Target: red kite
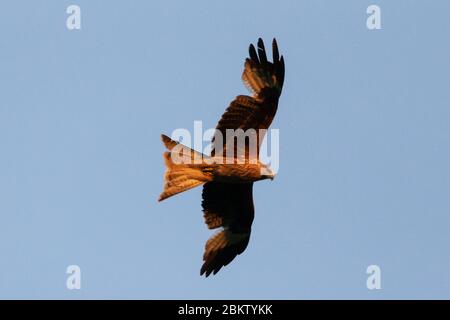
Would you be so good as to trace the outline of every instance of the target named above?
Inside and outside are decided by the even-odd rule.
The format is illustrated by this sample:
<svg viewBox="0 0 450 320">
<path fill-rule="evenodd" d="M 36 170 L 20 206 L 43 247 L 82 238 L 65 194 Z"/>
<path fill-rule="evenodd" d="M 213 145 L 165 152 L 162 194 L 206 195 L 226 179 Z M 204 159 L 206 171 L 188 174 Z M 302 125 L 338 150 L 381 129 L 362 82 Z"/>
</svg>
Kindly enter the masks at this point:
<svg viewBox="0 0 450 320">
<path fill-rule="evenodd" d="M 212 142 L 212 152 L 210 157 L 190 149 L 162 134 L 162 141 L 168 150 L 164 154 L 166 168 L 164 190 L 158 201 L 203 184 L 202 203 L 205 221 L 209 229 L 222 228 L 215 234 L 206 242 L 202 268 L 200 274 L 208 277 L 211 273 L 215 274 L 224 266 L 228 265 L 234 258 L 245 250 L 249 241 L 254 214 L 254 209 L 252 192 L 253 182 L 269 178 L 273 179 L 274 173 L 266 166 L 259 161 L 258 155 L 264 132 L 270 125 L 276 113 L 279 99 L 282 89 L 285 70 L 283 56 L 280 57 L 276 40 L 273 39 L 272 46 L 273 62 L 268 62 L 263 41 L 260 37 L 257 44 L 257 51 L 252 43 L 249 48 L 249 56 L 246 60 L 242 80 L 251 92 L 252 96 L 240 95 L 235 98 L 222 116 L 216 128 L 216 132 L 228 137 L 220 141 L 215 137 Z M 256 137 L 258 150 L 256 161 L 252 161 L 249 151 L 250 139 L 245 141 L 245 162 L 236 164 L 237 156 L 230 162 L 211 161 L 226 159 L 226 153 L 230 140 L 227 134 L 227 129 L 241 129 L 245 132 L 252 129 L 256 130 Z M 182 163 L 174 161 L 174 157 L 182 158 Z M 190 161 L 200 158 L 200 162 Z M 236 145 L 233 151 L 238 151 Z"/>
</svg>

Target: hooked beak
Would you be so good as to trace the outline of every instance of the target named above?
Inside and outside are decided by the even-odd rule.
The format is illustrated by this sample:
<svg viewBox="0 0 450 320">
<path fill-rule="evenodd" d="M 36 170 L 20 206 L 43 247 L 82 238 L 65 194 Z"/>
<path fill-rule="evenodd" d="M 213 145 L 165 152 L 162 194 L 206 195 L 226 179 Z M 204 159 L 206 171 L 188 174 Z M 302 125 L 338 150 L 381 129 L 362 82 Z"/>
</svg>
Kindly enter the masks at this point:
<svg viewBox="0 0 450 320">
<path fill-rule="evenodd" d="M 270 168 L 266 167 L 262 169 L 265 170 L 262 173 L 261 177 L 264 179 L 268 179 L 273 180 L 275 176 L 275 172 L 273 172 Z"/>
<path fill-rule="evenodd" d="M 273 180 L 275 176 L 275 174 L 273 173 L 271 173 L 264 176 L 267 180 L 268 179 Z"/>
</svg>

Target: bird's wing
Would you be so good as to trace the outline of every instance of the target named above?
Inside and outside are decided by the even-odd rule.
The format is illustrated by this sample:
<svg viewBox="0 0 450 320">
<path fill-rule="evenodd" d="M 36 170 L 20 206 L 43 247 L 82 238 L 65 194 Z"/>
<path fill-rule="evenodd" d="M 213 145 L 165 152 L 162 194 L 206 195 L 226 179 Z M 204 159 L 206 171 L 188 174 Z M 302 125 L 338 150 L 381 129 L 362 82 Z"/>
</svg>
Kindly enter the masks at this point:
<svg viewBox="0 0 450 320">
<path fill-rule="evenodd" d="M 222 139 L 213 138 L 212 147 L 212 155 L 226 155 L 227 136 L 226 129 L 241 129 L 245 132 L 250 129 L 254 129 L 257 141 L 257 149 L 256 157 L 259 153 L 259 148 L 264 137 L 264 132 L 259 129 L 268 129 L 276 113 L 279 99 L 282 90 L 284 79 L 284 61 L 283 56 L 280 57 L 276 40 L 272 41 L 273 62 L 268 61 L 263 41 L 260 37 L 257 44 L 257 51 L 252 43 L 249 48 L 249 58 L 246 59 L 242 79 L 253 95 L 252 97 L 243 95 L 237 96 L 231 103 L 222 116 L 216 128 L 216 133 L 220 132 Z M 246 141 L 244 154 L 247 156 L 249 151 L 248 145 L 249 137 Z M 234 155 L 237 155 L 236 144 L 234 142 L 235 150 Z"/>
<path fill-rule="evenodd" d="M 259 100 L 263 100 L 278 99 L 282 90 L 284 79 L 285 69 L 283 56 L 280 57 L 276 39 L 273 39 L 272 46 L 272 50 L 273 62 L 268 61 L 263 41 L 259 37 L 257 45 L 257 52 L 254 46 L 250 43 L 249 50 L 249 54 L 250 58 L 246 58 L 244 71 L 242 77 L 243 80 L 246 85 L 253 94 L 253 96 Z"/>
<path fill-rule="evenodd" d="M 258 150 L 256 156 L 259 154 L 259 147 L 263 139 L 263 133 L 258 129 L 268 129 L 275 115 L 284 80 L 284 58 L 280 57 L 276 40 L 272 42 L 273 62 L 268 61 L 263 41 L 259 38 L 256 51 L 254 46 L 250 44 L 249 53 L 250 57 L 246 59 L 242 79 L 254 96 L 238 96 L 230 105 L 222 116 L 216 128 L 216 132 L 221 134 L 220 140 L 215 136 L 212 142 L 212 156 L 226 156 L 227 136 L 227 129 L 241 129 L 245 132 L 250 129 L 255 129 Z M 212 236 L 205 245 L 204 262 L 200 272 L 208 277 L 211 273 L 216 274 L 222 267 L 230 263 L 234 258 L 245 250 L 249 241 L 254 214 L 252 190 L 253 183 L 231 184 L 216 182 L 207 182 L 203 188 L 203 200 L 202 204 L 205 221 L 210 229 L 222 227 L 221 231 Z M 245 155 L 248 155 L 249 148 L 248 143 L 250 139 L 245 139 Z M 234 155 L 237 155 L 237 144 L 234 143 Z"/>
<path fill-rule="evenodd" d="M 202 195 L 203 199 L 202 204 L 205 221 L 209 229 L 223 228 L 206 242 L 204 255 L 203 257 L 204 263 L 199 274 L 208 276 L 212 273 L 215 274 L 224 266 L 228 265 L 234 258 L 245 250 L 249 241 L 254 214 L 253 200 L 252 195 L 252 187 L 253 183 L 237 184 L 231 184 L 216 182 L 209 182 L 204 185 Z"/>
</svg>

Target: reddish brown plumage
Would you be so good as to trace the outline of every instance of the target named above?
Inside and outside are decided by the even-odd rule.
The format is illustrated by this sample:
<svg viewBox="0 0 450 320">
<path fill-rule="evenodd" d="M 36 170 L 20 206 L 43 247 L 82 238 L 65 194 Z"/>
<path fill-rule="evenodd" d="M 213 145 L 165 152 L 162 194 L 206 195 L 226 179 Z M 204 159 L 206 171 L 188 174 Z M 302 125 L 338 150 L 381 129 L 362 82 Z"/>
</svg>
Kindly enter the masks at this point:
<svg viewBox="0 0 450 320">
<path fill-rule="evenodd" d="M 257 174 L 248 162 L 250 156 L 249 149 L 249 142 L 245 140 L 245 155 L 248 161 L 244 164 L 236 164 L 229 167 L 209 166 L 201 164 L 177 167 L 172 165 L 170 161 L 166 159 L 168 170 L 166 174 L 166 185 L 168 189 L 161 194 L 162 199 L 203 183 L 202 204 L 205 221 L 209 229 L 223 228 L 207 241 L 203 258 L 204 263 L 199 274 L 208 276 L 217 272 L 245 250 L 249 242 L 254 213 L 252 190 L 253 182 L 267 177 Z M 249 48 L 249 58 L 246 58 L 242 79 L 253 95 L 249 96 L 242 95 L 238 96 L 232 101 L 219 121 L 216 128 L 224 138 L 217 142 L 213 139 L 212 157 L 226 157 L 227 129 L 241 129 L 245 131 L 249 129 L 255 129 L 258 149 L 256 155 L 259 155 L 259 147 L 263 139 L 263 133 L 258 129 L 268 129 L 276 113 L 279 99 L 282 90 L 284 79 L 284 58 L 280 57 L 276 40 L 272 41 L 272 48 L 273 62 L 268 62 L 263 40 L 258 38 L 257 49 L 251 44 Z M 162 137 L 167 149 L 171 150 L 178 144 L 167 137 Z M 178 179 L 181 184 L 177 185 L 177 181 L 170 178 Z M 237 154 L 236 146 L 233 154 Z M 176 169 L 177 174 L 171 171 Z M 257 165 L 261 165 L 257 160 Z"/>
</svg>

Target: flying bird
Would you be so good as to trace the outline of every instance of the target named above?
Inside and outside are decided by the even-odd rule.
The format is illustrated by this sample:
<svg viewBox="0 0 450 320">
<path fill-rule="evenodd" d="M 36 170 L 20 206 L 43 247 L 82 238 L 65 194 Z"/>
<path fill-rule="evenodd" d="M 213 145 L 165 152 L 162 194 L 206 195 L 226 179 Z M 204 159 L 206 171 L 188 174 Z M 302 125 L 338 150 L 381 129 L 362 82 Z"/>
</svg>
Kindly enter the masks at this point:
<svg viewBox="0 0 450 320">
<path fill-rule="evenodd" d="M 203 184 L 202 205 L 205 222 L 209 229 L 221 228 L 206 242 L 200 274 L 208 277 L 211 273 L 215 274 L 245 250 L 249 242 L 254 214 L 254 208 L 252 191 L 254 182 L 265 179 L 273 179 L 275 174 L 269 167 L 259 161 L 259 150 L 265 130 L 269 127 L 276 113 L 279 99 L 283 86 L 285 69 L 283 56 L 280 56 L 276 39 L 272 41 L 272 62 L 268 61 L 263 41 L 259 37 L 256 50 L 252 43 L 249 47 L 249 57 L 246 58 L 242 79 L 252 95 L 239 95 L 231 103 L 217 124 L 216 129 L 225 139 L 213 138 L 211 155 L 207 156 L 178 143 L 162 134 L 162 140 L 167 150 L 164 154 L 166 168 L 163 193 L 159 196 L 159 201 Z M 251 138 L 245 139 L 244 150 L 235 144 L 230 144 L 230 139 L 235 143 L 237 136 L 227 137 L 227 129 L 247 131 L 253 129 L 256 133 L 257 152 L 255 157 L 250 151 Z M 227 149 L 230 145 L 234 148 L 233 152 L 234 158 L 229 159 Z M 237 156 L 243 152 L 244 160 Z"/>
</svg>

